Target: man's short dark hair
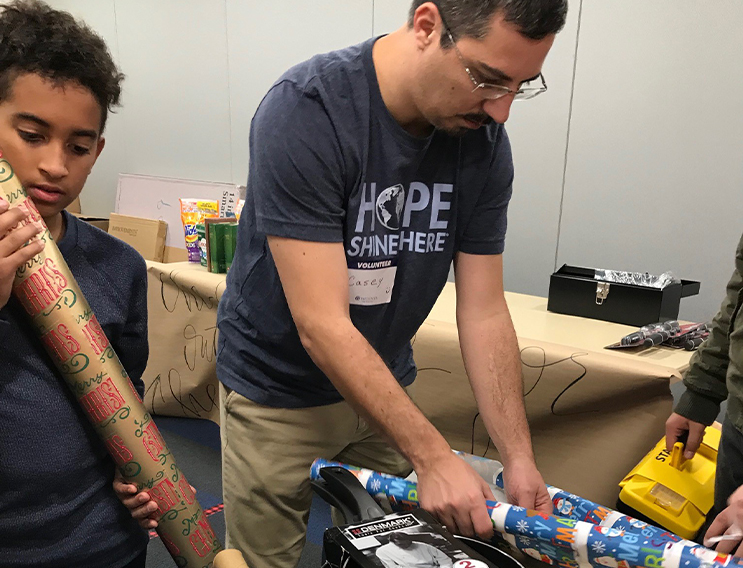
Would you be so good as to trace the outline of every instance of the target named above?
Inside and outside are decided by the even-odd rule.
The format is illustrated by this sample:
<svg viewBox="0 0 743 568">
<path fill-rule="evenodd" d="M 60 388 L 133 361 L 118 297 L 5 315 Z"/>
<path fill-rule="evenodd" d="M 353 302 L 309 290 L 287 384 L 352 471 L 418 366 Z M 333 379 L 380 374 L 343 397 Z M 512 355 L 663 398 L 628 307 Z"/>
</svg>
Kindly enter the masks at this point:
<svg viewBox="0 0 743 568">
<path fill-rule="evenodd" d="M 442 18 L 455 40 L 467 37 L 482 39 L 487 35 L 493 18 L 498 13 L 502 14 L 506 22 L 514 24 L 522 35 L 530 39 L 539 40 L 549 35 L 557 34 L 565 24 L 567 13 L 567 0 L 412 0 L 408 24 L 412 27 L 414 14 L 418 7 L 427 2 L 432 1 L 438 8 Z M 447 35 L 442 35 L 441 45 L 446 48 L 450 43 Z"/>
<path fill-rule="evenodd" d="M 116 66 L 103 39 L 86 25 L 77 21 L 70 13 L 53 9 L 39 0 L 16 0 L 0 7 L 0 102 L 10 96 L 14 80 L 23 74 L 34 73 L 61 86 L 69 82 L 77 83 L 91 92 L 101 107 L 101 133 L 105 128 L 108 112 L 119 105 L 123 75 Z"/>
</svg>

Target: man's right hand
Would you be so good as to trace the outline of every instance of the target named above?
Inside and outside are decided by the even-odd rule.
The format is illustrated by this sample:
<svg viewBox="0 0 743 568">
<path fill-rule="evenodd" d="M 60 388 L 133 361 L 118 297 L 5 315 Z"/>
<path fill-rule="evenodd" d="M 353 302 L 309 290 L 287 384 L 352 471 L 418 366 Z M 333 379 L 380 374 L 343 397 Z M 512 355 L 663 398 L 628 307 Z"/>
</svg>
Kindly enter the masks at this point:
<svg viewBox="0 0 743 568">
<path fill-rule="evenodd" d="M 0 197 L 0 309 L 6 305 L 10 297 L 16 272 L 20 267 L 42 251 L 45 245 L 42 241 L 36 240 L 25 246 L 27 242 L 42 231 L 41 227 L 32 223 L 21 227 L 15 227 L 28 216 L 19 208 L 10 208 L 8 201 Z"/>
<path fill-rule="evenodd" d="M 453 533 L 471 537 L 476 535 L 488 541 L 493 535 L 493 526 L 485 504 L 485 500 L 495 500 L 488 484 L 476 473 L 472 467 L 459 457 L 450 452 L 433 462 L 430 467 L 416 468 L 418 478 L 419 500 L 422 507 L 431 513 Z"/>
<path fill-rule="evenodd" d="M 705 432 L 706 426 L 700 423 L 691 420 L 676 413 L 673 413 L 666 422 L 666 450 L 670 452 L 674 445 L 685 432 L 688 432 L 688 438 L 684 450 L 684 456 L 687 460 L 692 458 L 700 446 Z"/>
</svg>

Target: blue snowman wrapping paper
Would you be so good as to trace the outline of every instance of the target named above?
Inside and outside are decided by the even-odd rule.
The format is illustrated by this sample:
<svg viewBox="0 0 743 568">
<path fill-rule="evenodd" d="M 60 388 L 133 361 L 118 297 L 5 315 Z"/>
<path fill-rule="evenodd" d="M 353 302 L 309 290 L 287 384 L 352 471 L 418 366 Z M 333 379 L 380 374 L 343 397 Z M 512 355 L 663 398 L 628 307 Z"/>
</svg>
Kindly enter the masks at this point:
<svg viewBox="0 0 743 568">
<path fill-rule="evenodd" d="M 495 531 L 513 547 L 530 556 L 547 564 L 567 568 L 743 568 L 743 561 L 729 555 L 721 554 L 669 532 L 554 487 L 548 486 L 553 503 L 553 514 L 551 515 L 496 501 L 486 501 Z M 318 459 L 311 466 L 311 479 L 320 479 L 319 472 L 323 467 L 340 466 L 350 470 L 374 498 L 395 511 L 403 511 L 418 507 L 417 484 L 412 481 L 354 466 Z M 502 476 L 498 476 L 496 484 L 503 487 Z"/>
</svg>

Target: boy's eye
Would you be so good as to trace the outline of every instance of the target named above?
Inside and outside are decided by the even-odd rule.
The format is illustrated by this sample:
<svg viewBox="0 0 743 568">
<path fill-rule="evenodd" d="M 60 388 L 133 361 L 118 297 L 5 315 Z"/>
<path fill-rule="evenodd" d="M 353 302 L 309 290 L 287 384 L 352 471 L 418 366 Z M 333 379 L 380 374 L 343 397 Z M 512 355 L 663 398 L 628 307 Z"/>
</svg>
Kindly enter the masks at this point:
<svg viewBox="0 0 743 568">
<path fill-rule="evenodd" d="M 86 155 L 90 153 L 90 148 L 89 148 L 82 146 L 76 145 L 72 145 L 72 149 L 74 153 L 81 156 Z"/>
<path fill-rule="evenodd" d="M 31 143 L 39 142 L 43 141 L 43 135 L 33 132 L 21 130 L 19 128 L 18 132 L 19 136 L 25 141 Z"/>
</svg>

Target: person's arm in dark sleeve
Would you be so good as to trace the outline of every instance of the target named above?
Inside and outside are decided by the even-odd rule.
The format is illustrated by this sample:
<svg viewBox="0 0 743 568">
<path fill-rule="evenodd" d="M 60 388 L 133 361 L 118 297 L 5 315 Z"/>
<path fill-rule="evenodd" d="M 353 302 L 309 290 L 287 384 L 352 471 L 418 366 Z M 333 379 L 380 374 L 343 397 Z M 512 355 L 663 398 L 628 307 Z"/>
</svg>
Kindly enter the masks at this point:
<svg viewBox="0 0 743 568">
<path fill-rule="evenodd" d="M 682 396 L 674 411 L 688 418 L 707 425 L 711 424 L 719 413 L 720 405 L 727 397 L 726 377 L 729 359 L 729 335 L 732 318 L 739 308 L 740 298 L 743 287 L 743 237 L 736 252 L 736 268 L 727 286 L 727 294 L 719 312 L 713 320 L 710 335 L 693 357 L 690 363 L 690 367 L 683 380 L 687 390 Z"/>
<path fill-rule="evenodd" d="M 713 423 L 720 411 L 720 405 L 728 396 L 726 381 L 729 358 L 729 339 L 730 327 L 740 307 L 741 295 L 743 288 L 743 236 L 736 251 L 735 270 L 727 286 L 727 293 L 720 310 L 713 320 L 710 335 L 691 359 L 690 366 L 684 378 L 685 390 L 666 424 L 666 433 L 667 449 L 671 449 L 674 443 L 684 431 L 689 431 L 686 458 L 690 458 L 700 445 L 705 427 Z"/>
</svg>

